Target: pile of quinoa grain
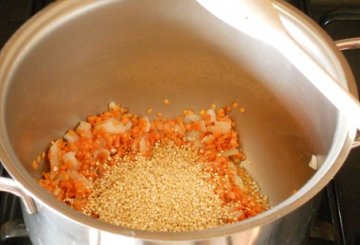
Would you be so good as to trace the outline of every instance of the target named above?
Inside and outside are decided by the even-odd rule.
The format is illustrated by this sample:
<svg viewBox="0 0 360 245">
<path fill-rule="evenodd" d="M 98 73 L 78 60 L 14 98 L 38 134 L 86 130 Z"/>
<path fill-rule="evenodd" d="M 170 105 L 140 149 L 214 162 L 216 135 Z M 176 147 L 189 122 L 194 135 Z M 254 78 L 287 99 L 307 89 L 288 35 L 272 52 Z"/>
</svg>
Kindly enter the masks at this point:
<svg viewBox="0 0 360 245">
<path fill-rule="evenodd" d="M 116 159 L 116 165 L 109 168 L 107 172 L 94 183 L 94 190 L 85 209 L 85 213 L 93 215 L 106 222 L 125 227 L 142 230 L 176 232 L 198 230 L 215 227 L 224 224 L 224 220 L 229 218 L 229 214 L 218 196 L 214 192 L 214 187 L 207 181 L 209 174 L 203 170 L 203 163 L 201 163 L 195 148 L 190 146 L 176 146 L 170 142 L 165 145 L 156 145 L 152 157 L 148 158 L 137 156 L 135 162 L 122 158 Z"/>
</svg>

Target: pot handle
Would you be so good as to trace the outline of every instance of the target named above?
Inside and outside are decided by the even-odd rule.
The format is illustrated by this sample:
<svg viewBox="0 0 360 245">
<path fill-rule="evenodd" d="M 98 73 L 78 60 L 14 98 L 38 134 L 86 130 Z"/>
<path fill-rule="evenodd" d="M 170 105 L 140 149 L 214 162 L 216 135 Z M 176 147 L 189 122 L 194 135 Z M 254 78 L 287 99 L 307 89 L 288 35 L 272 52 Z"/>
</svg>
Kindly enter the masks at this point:
<svg viewBox="0 0 360 245">
<path fill-rule="evenodd" d="M 354 38 L 343 39 L 341 40 L 335 41 L 336 46 L 342 51 L 352 49 L 360 48 L 360 37 L 356 37 Z"/>
<path fill-rule="evenodd" d="M 29 214 L 33 214 L 37 212 L 37 210 L 34 202 L 32 198 L 27 195 L 22 189 L 17 182 L 9 178 L 4 177 L 0 177 L 0 191 L 3 191 L 11 193 L 21 198 L 21 200 L 22 200 L 26 210 Z"/>
<path fill-rule="evenodd" d="M 357 37 L 353 38 L 344 39 L 336 41 L 335 42 L 336 46 L 342 51 L 347 50 L 356 49 L 360 48 L 360 37 Z M 356 136 L 352 145 L 352 148 L 356 148 L 356 147 L 360 146 L 360 132 L 358 131 Z"/>
</svg>

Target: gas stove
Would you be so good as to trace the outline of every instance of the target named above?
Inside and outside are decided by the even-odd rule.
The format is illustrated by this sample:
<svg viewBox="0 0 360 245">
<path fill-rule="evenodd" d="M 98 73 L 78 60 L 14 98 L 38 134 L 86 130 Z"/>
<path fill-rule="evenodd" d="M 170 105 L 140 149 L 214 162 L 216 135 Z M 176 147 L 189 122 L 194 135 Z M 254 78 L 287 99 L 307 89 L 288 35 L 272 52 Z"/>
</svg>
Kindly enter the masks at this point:
<svg viewBox="0 0 360 245">
<path fill-rule="evenodd" d="M 334 244 L 351 245 L 360 244 L 360 199 L 360 148 L 352 150 L 341 170 L 335 177 L 319 195 L 321 200 L 320 208 L 309 232 L 309 236 L 304 244 Z M 308 15 L 316 22 L 335 40 L 354 37 L 360 37 L 360 0 L 349 0 L 345 1 L 335 0 L 288 0 L 288 2 Z M 10 37 L 25 21 L 48 4 L 54 0 L 0 0 L 0 49 Z M 18 198 L 7 193 L 1 193 L 0 198 L 0 244 L 15 244 L 19 245 L 26 244 L 31 244 L 24 226 L 20 209 L 20 202 Z M 345 56 L 349 62 L 358 84 L 358 88 L 360 88 L 360 49 L 344 51 Z M 0 164 L 0 174 L 3 176 L 9 176 L 5 171 Z"/>
</svg>

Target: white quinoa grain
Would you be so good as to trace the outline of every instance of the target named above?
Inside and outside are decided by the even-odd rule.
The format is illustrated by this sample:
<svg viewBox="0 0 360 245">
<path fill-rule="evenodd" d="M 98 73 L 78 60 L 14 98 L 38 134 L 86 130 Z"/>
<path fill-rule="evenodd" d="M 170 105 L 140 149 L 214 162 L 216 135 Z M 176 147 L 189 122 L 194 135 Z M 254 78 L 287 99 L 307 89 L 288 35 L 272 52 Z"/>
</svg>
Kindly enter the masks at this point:
<svg viewBox="0 0 360 245">
<path fill-rule="evenodd" d="M 209 174 L 202 169 L 203 164 L 199 162 L 199 157 L 196 150 L 189 146 L 177 147 L 171 143 L 164 146 L 156 146 L 151 159 L 137 156 L 135 162 L 125 159 L 117 159 L 116 165 L 111 167 L 105 174 L 94 183 L 94 188 L 84 212 L 89 215 L 93 215 L 106 222 L 125 227 L 135 229 L 158 231 L 177 232 L 208 229 L 224 224 L 224 220 L 230 217 L 228 208 L 223 207 L 219 196 L 214 193 L 214 186 L 207 181 Z"/>
</svg>

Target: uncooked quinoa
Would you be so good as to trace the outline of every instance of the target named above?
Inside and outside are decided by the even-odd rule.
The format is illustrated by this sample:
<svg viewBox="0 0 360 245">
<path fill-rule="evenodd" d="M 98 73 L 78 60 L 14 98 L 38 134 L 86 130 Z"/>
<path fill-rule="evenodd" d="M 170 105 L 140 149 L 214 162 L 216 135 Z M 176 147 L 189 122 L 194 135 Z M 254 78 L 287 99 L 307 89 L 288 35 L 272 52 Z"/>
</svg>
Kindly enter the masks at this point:
<svg viewBox="0 0 360 245">
<path fill-rule="evenodd" d="M 106 222 L 130 228 L 143 230 L 166 231 L 178 232 L 183 231 L 200 230 L 218 226 L 223 224 L 225 219 L 231 218 L 228 211 L 222 205 L 220 197 L 214 193 L 214 187 L 206 180 L 210 177 L 208 173 L 202 170 L 205 163 L 201 163 L 197 153 L 196 148 L 187 146 L 176 146 L 170 143 L 164 146 L 157 145 L 154 149 L 153 155 L 150 159 L 138 155 L 134 161 L 122 158 L 116 159 L 116 164 L 110 168 L 105 174 L 94 183 L 93 191 L 85 208 L 85 213 L 91 214 Z"/>
<path fill-rule="evenodd" d="M 270 208 L 266 196 L 262 195 L 258 186 L 241 164 L 245 158 L 234 123 L 230 116 L 231 110 L 242 114 L 246 110 L 234 101 L 231 105 L 219 108 L 214 104 L 207 110 L 203 109 L 196 113 L 191 110 L 185 110 L 176 118 L 166 118 L 162 112 L 156 112 L 152 120 L 147 116 L 134 115 L 126 108 L 112 102 L 108 110 L 98 115 L 90 115 L 73 129 L 68 130 L 62 138 L 53 141 L 46 152 L 41 154 L 31 165 L 36 169 L 43 159 L 48 166 L 38 183 L 64 203 L 83 213 L 112 224 L 133 229 L 174 232 L 201 230 L 239 221 L 256 215 Z M 145 114 L 151 115 L 154 108 L 148 107 Z M 171 104 L 169 99 L 164 99 L 163 103 L 167 106 Z"/>
</svg>

